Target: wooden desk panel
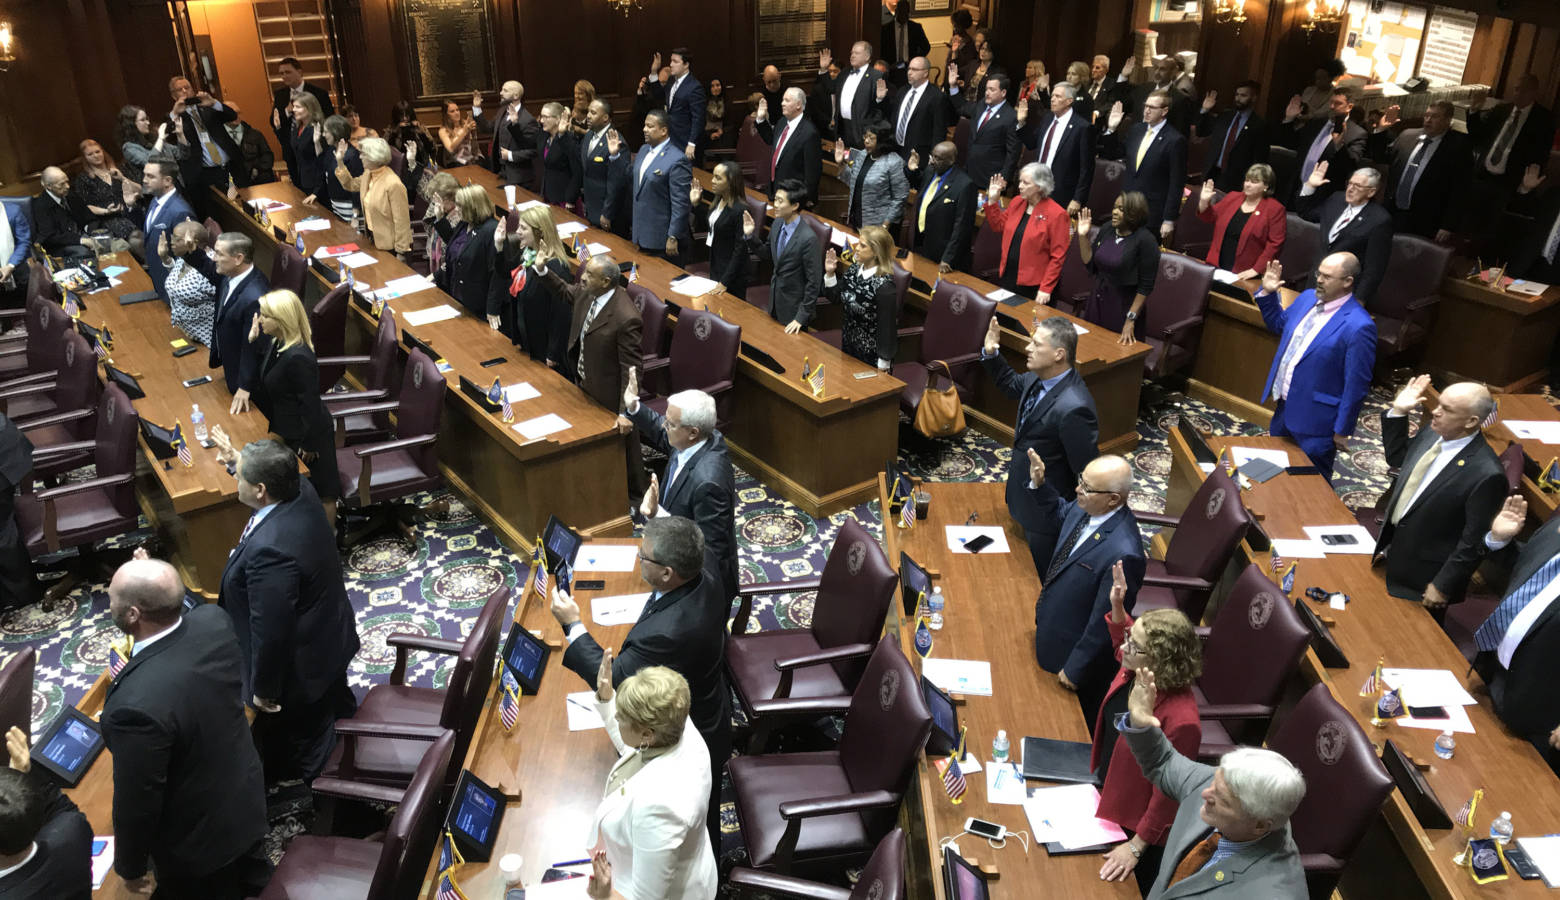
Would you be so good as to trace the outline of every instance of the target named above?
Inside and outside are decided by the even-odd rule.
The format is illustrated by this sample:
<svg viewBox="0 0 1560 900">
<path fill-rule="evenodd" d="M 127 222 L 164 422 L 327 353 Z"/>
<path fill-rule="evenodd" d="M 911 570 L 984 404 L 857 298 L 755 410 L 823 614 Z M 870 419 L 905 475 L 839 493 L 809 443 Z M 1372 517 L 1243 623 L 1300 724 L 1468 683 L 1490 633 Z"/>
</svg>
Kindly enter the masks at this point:
<svg viewBox="0 0 1560 900">
<path fill-rule="evenodd" d="M 1547 374 L 1550 351 L 1560 333 L 1560 286 L 1552 286 L 1541 296 L 1533 297 L 1512 293 L 1461 278 L 1447 277 L 1442 282 L 1441 301 L 1436 307 L 1424 359 L 1432 372 L 1450 379 L 1480 381 L 1506 393 L 1530 389 Z"/>
<path fill-rule="evenodd" d="M 1262 402 L 1263 388 L 1278 347 L 1279 336 L 1269 331 L 1254 300 L 1242 300 L 1217 292 L 1210 292 L 1208 308 L 1188 387 L 1190 396 L 1248 421 L 1265 426 L 1270 423 L 1274 404 Z M 1254 281 L 1236 282 L 1231 289 L 1250 297 L 1260 284 Z M 1299 294 L 1284 287 L 1280 292 L 1280 303 L 1286 309 Z"/>
<path fill-rule="evenodd" d="M 1540 394 L 1504 394 L 1497 397 L 1500 419 L 1490 428 L 1485 429 L 1485 435 L 1496 453 L 1503 452 L 1509 444 L 1520 441 L 1504 423 L 1509 420 L 1560 421 L 1560 411 Z M 1547 522 L 1560 506 L 1560 495 L 1541 490 L 1535 479 L 1524 472 L 1519 489 L 1529 505 L 1529 517 L 1539 523 Z M 1521 440 L 1525 457 L 1535 463 L 1541 469 L 1552 459 L 1560 455 L 1560 445 L 1545 444 L 1535 440 Z"/>
</svg>

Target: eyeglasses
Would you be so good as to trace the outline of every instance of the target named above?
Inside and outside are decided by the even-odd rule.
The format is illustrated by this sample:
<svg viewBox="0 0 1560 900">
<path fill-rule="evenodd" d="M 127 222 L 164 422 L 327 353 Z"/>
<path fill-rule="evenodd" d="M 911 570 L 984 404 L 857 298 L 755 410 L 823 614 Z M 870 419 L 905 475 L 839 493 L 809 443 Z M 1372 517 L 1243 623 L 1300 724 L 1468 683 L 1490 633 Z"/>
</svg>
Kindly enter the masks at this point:
<svg viewBox="0 0 1560 900">
<path fill-rule="evenodd" d="M 655 565 L 670 568 L 665 564 L 661 563 L 647 556 L 641 552 L 637 555 L 640 561 L 649 562 Z"/>
<path fill-rule="evenodd" d="M 1128 632 L 1123 639 L 1121 647 L 1123 655 L 1130 654 L 1140 654 L 1144 648 L 1135 641 L 1130 632 Z"/>
<path fill-rule="evenodd" d="M 1145 109 L 1162 111 L 1168 109 L 1168 106 L 1162 105 L 1146 104 Z"/>
<path fill-rule="evenodd" d="M 1091 488 L 1083 481 L 1083 477 L 1080 475 L 1076 488 L 1076 492 L 1080 494 L 1115 494 L 1119 492 L 1104 490 L 1099 490 Z"/>
</svg>

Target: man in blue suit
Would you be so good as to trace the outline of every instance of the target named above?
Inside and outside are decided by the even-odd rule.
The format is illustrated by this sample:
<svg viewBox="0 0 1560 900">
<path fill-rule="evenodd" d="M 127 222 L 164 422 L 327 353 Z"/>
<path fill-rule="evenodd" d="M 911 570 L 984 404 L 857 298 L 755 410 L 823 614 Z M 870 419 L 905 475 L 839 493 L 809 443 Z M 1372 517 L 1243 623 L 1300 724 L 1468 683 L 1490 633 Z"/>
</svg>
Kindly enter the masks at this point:
<svg viewBox="0 0 1560 900">
<path fill-rule="evenodd" d="M 252 324 L 259 311 L 259 298 L 270 289 L 267 277 L 253 266 L 253 241 L 242 232 L 224 232 L 217 238 L 211 259 L 198 250 L 184 259 L 216 286 L 216 309 L 209 355 L 209 367 L 222 367 L 226 385 L 233 397 L 230 409 L 233 414 L 248 411 L 250 395 L 259 380 L 261 362 L 269 350 L 271 338 L 263 334 L 252 343 L 249 338 Z"/>
<path fill-rule="evenodd" d="M 1064 537 L 1049 562 L 1035 610 L 1035 653 L 1041 669 L 1056 673 L 1060 685 L 1077 693 L 1087 721 L 1092 723 L 1118 665 L 1104 616 L 1110 609 L 1114 567 L 1120 564 L 1127 588 L 1124 607 L 1131 611 L 1147 565 L 1137 521 L 1127 504 L 1132 484 L 1131 466 L 1122 456 L 1103 455 L 1090 462 L 1076 482 L 1076 501 L 1062 501 L 1052 483 L 1046 480 L 1046 464 L 1032 447 L 1028 451 L 1028 491 L 1042 496 L 1056 518 Z"/>
<path fill-rule="evenodd" d="M 24 305 L 29 274 L 27 262 L 31 248 L 31 227 L 25 199 L 20 202 L 6 202 L 0 199 L 0 309 L 17 309 Z M 0 332 L 6 330 L 14 320 L 4 318 L 0 323 Z"/>
<path fill-rule="evenodd" d="M 1345 449 L 1372 378 L 1377 332 L 1373 319 L 1354 298 L 1354 285 L 1361 268 L 1358 258 L 1350 253 L 1335 253 L 1324 258 L 1318 266 L 1315 287 L 1302 292 L 1286 310 L 1277 301 L 1283 267 L 1275 260 L 1269 263 L 1255 297 L 1269 331 L 1282 336 L 1262 396 L 1277 401 L 1270 427 L 1270 434 L 1291 437 L 1330 481 L 1336 450 Z"/>
<path fill-rule="evenodd" d="M 633 202 L 632 239 L 643 252 L 676 261 L 679 251 L 679 235 L 685 235 L 688 225 L 691 164 L 688 156 L 670 140 L 666 112 L 652 109 L 646 116 L 644 127 L 645 142 L 636 154 L 632 169 L 628 174 Z"/>
<path fill-rule="evenodd" d="M 176 179 L 179 169 L 178 163 L 169 156 L 153 155 L 145 165 L 143 172 L 143 188 L 149 203 L 143 225 L 144 241 L 142 257 L 155 289 L 166 300 L 164 289 L 166 270 L 157 252 L 160 240 L 169 233 L 176 223 L 189 219 L 196 219 L 193 210 L 183 197 L 178 193 Z"/>
<path fill-rule="evenodd" d="M 651 101 L 660 104 L 666 113 L 669 133 L 674 146 L 682 148 L 686 157 L 694 159 L 698 141 L 703 132 L 706 117 L 707 101 L 704 87 L 699 80 L 691 75 L 691 58 L 689 49 L 680 47 L 671 50 L 668 67 L 671 74 L 663 86 L 657 75 L 662 65 L 660 52 L 654 54 L 646 84 L 647 95 Z"/>
<path fill-rule="evenodd" d="M 583 171 L 582 188 L 586 220 L 604 230 L 620 234 L 626 232 L 627 218 L 623 213 L 622 202 L 626 192 L 628 176 L 628 160 L 617 153 L 621 146 L 621 139 L 611 124 L 612 110 L 610 102 L 598 97 L 589 106 L 586 118 L 587 131 L 579 140 Z"/>
</svg>

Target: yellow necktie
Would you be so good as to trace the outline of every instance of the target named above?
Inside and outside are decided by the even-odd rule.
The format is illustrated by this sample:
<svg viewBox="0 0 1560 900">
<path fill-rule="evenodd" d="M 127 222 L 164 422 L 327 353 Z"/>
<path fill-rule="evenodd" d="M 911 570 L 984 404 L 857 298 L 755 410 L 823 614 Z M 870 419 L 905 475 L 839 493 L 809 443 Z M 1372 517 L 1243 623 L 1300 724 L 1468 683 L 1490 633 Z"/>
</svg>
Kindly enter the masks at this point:
<svg viewBox="0 0 1560 900">
<path fill-rule="evenodd" d="M 927 185 L 925 192 L 920 205 L 918 216 L 918 230 L 924 232 L 926 228 L 926 216 L 936 192 L 936 188 L 941 180 L 941 176 Z"/>
<path fill-rule="evenodd" d="M 1146 131 L 1143 139 L 1140 144 L 1136 154 L 1134 168 L 1140 168 L 1146 152 L 1153 140 L 1153 132 Z"/>
<path fill-rule="evenodd" d="M 1443 444 L 1439 440 L 1421 456 L 1412 469 L 1403 485 L 1399 498 L 1392 511 L 1391 523 L 1396 525 L 1406 513 L 1414 496 L 1433 463 L 1441 451 Z"/>
</svg>

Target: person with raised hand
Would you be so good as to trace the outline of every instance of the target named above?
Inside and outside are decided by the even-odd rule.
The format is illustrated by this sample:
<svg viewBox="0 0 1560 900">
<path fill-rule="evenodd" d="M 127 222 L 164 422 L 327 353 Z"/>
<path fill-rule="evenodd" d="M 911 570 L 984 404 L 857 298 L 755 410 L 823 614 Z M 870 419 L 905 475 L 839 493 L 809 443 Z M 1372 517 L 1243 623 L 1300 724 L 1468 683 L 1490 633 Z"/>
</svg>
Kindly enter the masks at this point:
<svg viewBox="0 0 1560 900">
<path fill-rule="evenodd" d="M 10 900 L 89 900 L 92 893 L 91 875 L 93 830 L 83 813 L 44 772 L 33 772 L 27 734 L 14 725 L 4 734 L 9 767 L 0 770 L 0 895 Z"/>
</svg>

